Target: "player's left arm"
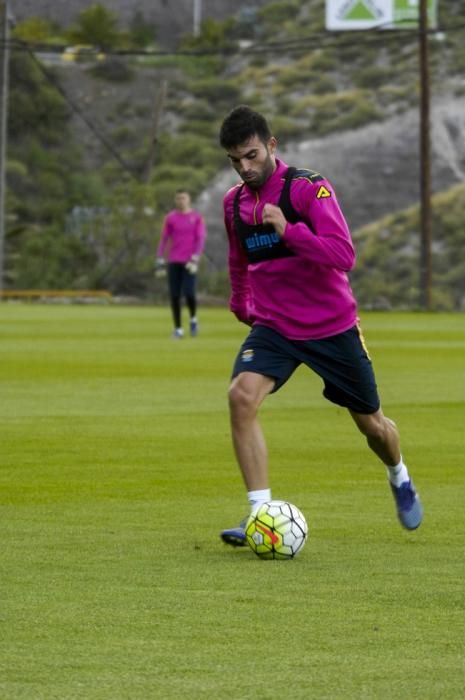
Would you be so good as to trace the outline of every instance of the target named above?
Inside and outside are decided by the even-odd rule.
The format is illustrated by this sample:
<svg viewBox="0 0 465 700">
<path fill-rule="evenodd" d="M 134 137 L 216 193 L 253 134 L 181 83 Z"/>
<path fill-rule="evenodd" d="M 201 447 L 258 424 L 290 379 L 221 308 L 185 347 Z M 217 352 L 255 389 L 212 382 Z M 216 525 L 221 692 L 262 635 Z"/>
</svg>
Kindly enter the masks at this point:
<svg viewBox="0 0 465 700">
<path fill-rule="evenodd" d="M 195 247 L 194 254 L 200 257 L 204 249 L 207 235 L 207 230 L 205 221 L 203 215 L 199 214 L 196 222 L 195 235 Z"/>
<path fill-rule="evenodd" d="M 303 222 L 293 223 L 287 222 L 281 234 L 282 223 L 276 213 L 277 232 L 283 239 L 287 246 L 297 254 L 317 264 L 333 267 L 346 271 L 351 270 L 355 263 L 355 252 L 348 225 L 339 205 L 334 189 L 329 181 L 322 179 L 313 182 L 305 178 L 298 178 L 292 182 L 291 191 L 292 202 L 295 209 L 302 217 Z"/>
</svg>

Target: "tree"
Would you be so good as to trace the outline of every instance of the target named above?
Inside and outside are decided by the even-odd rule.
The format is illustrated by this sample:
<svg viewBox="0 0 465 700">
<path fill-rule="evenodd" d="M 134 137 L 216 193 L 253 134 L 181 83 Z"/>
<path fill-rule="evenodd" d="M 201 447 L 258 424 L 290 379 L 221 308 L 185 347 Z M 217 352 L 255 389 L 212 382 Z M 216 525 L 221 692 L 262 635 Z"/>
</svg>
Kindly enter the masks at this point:
<svg viewBox="0 0 465 700">
<path fill-rule="evenodd" d="M 117 28 L 118 20 L 117 16 L 100 4 L 94 4 L 81 11 L 79 15 L 77 26 L 70 31 L 70 37 L 72 41 L 76 43 L 87 44 L 105 49 L 111 48 L 118 43 L 119 33 Z"/>
<path fill-rule="evenodd" d="M 130 32 L 129 36 L 131 44 L 137 47 L 145 48 L 154 43 L 156 36 L 156 27 L 153 25 L 148 23 L 145 18 L 143 13 L 138 9 L 134 11 L 130 24 Z"/>
<path fill-rule="evenodd" d="M 50 24 L 45 19 L 34 16 L 25 19 L 16 25 L 12 32 L 12 37 L 30 43 L 44 43 L 49 39 L 53 32 Z"/>
</svg>

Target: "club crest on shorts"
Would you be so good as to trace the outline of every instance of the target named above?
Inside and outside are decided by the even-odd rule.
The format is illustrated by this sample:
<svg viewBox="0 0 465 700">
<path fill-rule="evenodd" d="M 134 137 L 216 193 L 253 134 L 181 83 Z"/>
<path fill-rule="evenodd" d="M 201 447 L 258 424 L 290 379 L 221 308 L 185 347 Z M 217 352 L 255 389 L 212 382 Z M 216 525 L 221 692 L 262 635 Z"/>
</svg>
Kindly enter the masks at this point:
<svg viewBox="0 0 465 700">
<path fill-rule="evenodd" d="M 242 362 L 250 362 L 253 360 L 254 354 L 254 350 L 252 349 L 247 349 L 242 352 L 241 359 L 242 357 Z"/>
</svg>

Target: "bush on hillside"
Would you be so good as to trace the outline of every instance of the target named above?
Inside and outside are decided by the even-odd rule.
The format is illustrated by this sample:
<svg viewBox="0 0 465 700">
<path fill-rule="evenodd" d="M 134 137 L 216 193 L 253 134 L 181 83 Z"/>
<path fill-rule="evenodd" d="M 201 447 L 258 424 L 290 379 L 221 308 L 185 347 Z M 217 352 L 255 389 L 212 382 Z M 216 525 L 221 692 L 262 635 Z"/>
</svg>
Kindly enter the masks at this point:
<svg viewBox="0 0 465 700">
<path fill-rule="evenodd" d="M 73 44 L 82 44 L 98 47 L 102 50 L 117 47 L 120 36 L 118 29 L 118 19 L 117 15 L 102 5 L 97 3 L 83 9 L 79 14 L 77 22 L 74 26 L 69 29 L 68 34 L 69 42 Z"/>
<path fill-rule="evenodd" d="M 225 80 L 220 77 L 213 77 L 193 81 L 191 85 L 191 90 L 195 97 L 200 99 L 209 101 L 217 107 L 221 105 L 228 106 L 232 103 L 239 101 L 240 95 L 240 89 L 236 81 L 230 80 Z"/>
<path fill-rule="evenodd" d="M 415 207 L 385 218 L 380 221 L 356 231 L 353 236 L 357 251 L 358 260 L 356 268 L 351 274 L 351 280 L 361 305 L 370 308 L 408 308 L 420 306 L 419 279 L 420 231 L 419 208 Z M 465 231 L 462 223 L 465 216 L 465 185 L 459 185 L 446 192 L 433 196 L 432 245 L 432 305 L 435 310 L 465 310 L 465 264 L 462 257 L 465 246 Z"/>
<path fill-rule="evenodd" d="M 134 70 L 128 62 L 129 61 L 114 57 L 106 57 L 103 61 L 95 64 L 90 70 L 93 76 L 102 80 L 118 83 L 132 81 L 134 74 Z"/>
</svg>

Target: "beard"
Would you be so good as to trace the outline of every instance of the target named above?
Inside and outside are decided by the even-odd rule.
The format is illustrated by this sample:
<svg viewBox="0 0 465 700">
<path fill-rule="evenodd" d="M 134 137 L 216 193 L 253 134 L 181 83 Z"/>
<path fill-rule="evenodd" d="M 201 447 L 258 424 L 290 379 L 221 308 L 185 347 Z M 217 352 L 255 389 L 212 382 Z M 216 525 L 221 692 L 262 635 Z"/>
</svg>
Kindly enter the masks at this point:
<svg viewBox="0 0 465 700">
<path fill-rule="evenodd" d="M 272 156 L 268 153 L 266 158 L 261 167 L 260 171 L 252 170 L 248 178 L 243 176 L 243 178 L 248 187 L 253 190 L 258 190 L 268 179 L 274 171 L 276 166 Z"/>
</svg>

